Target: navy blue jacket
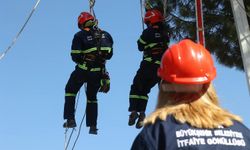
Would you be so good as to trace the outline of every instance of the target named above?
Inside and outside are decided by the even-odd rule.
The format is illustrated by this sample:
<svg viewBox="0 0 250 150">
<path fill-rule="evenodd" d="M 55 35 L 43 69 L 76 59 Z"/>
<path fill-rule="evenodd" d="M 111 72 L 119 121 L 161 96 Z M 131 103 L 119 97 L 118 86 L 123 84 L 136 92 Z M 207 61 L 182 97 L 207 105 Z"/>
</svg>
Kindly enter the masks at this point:
<svg viewBox="0 0 250 150">
<path fill-rule="evenodd" d="M 137 42 L 139 51 L 143 51 L 143 59 L 147 61 L 161 61 L 161 57 L 168 47 L 169 41 L 169 37 L 168 32 L 162 24 L 161 24 L 154 26 L 150 26 L 144 30 Z"/>
<path fill-rule="evenodd" d="M 132 146 L 131 150 L 250 150 L 250 130 L 245 126 L 241 123 L 234 121 L 234 125 L 230 127 L 224 128 L 223 127 L 215 129 L 209 130 L 211 129 L 202 129 L 191 127 L 190 125 L 177 122 L 173 116 L 168 116 L 166 121 L 162 121 L 158 120 L 155 124 L 145 126 L 141 132 L 137 136 Z"/>
<path fill-rule="evenodd" d="M 85 61 L 90 60 L 98 65 L 103 64 L 106 60 L 111 58 L 113 54 L 113 40 L 111 36 L 108 32 L 104 31 L 102 31 L 98 32 L 98 30 L 90 29 L 89 31 L 83 30 L 80 31 L 75 34 L 72 42 L 71 51 L 71 56 L 73 61 L 78 64 L 82 64 Z"/>
</svg>

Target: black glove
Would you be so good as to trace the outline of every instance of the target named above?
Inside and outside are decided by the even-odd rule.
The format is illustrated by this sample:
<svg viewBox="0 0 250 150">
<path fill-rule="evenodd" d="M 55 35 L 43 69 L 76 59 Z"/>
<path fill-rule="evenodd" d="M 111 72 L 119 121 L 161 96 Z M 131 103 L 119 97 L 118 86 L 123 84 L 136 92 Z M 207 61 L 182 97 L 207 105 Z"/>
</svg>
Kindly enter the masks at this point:
<svg viewBox="0 0 250 150">
<path fill-rule="evenodd" d="M 110 88 L 110 80 L 109 73 L 108 72 L 104 72 L 103 74 L 102 72 L 102 77 L 100 83 L 101 81 L 100 85 L 101 84 L 99 91 L 100 92 L 106 93 L 109 92 Z"/>
</svg>

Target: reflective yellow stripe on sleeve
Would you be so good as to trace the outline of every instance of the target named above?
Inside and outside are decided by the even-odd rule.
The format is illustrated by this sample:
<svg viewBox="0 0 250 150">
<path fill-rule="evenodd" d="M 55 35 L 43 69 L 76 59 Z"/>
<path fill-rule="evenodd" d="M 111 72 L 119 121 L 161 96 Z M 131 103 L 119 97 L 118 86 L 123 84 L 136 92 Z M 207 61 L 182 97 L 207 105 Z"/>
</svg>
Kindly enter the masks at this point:
<svg viewBox="0 0 250 150">
<path fill-rule="evenodd" d="M 97 71 L 101 71 L 101 68 L 92 68 L 89 70 L 94 72 Z"/>
<path fill-rule="evenodd" d="M 152 62 L 152 58 L 151 57 L 148 57 L 144 58 L 145 61 Z"/>
<path fill-rule="evenodd" d="M 94 47 L 89 49 L 83 50 L 82 54 L 83 52 L 84 54 L 92 52 L 97 50 L 97 47 Z"/>
<path fill-rule="evenodd" d="M 65 93 L 65 96 L 71 96 L 75 97 L 77 95 L 74 93 Z"/>
<path fill-rule="evenodd" d="M 144 49 L 151 48 L 157 45 L 157 43 L 151 43 L 149 44 L 144 47 Z"/>
<path fill-rule="evenodd" d="M 111 47 L 101 47 L 100 49 L 103 51 L 108 51 L 108 53 L 110 53 L 112 49 Z"/>
<path fill-rule="evenodd" d="M 162 61 L 155 61 L 155 64 L 159 64 L 160 66 L 161 62 Z"/>
<path fill-rule="evenodd" d="M 146 42 L 140 38 L 139 37 L 139 42 L 143 44 L 146 44 Z"/>
<path fill-rule="evenodd" d="M 71 53 L 74 54 L 80 54 L 81 52 L 81 50 L 71 50 Z"/>
<path fill-rule="evenodd" d="M 78 64 L 78 67 L 84 70 L 87 70 L 88 68 L 87 69 L 86 64 Z"/>
</svg>

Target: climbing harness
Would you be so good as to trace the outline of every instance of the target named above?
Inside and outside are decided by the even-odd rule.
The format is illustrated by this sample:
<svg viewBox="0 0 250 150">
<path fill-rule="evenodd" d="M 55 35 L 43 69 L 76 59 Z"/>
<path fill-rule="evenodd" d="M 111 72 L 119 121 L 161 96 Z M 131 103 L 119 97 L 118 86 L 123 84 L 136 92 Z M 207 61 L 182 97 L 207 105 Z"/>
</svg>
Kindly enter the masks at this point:
<svg viewBox="0 0 250 150">
<path fill-rule="evenodd" d="M 14 38 L 10 45 L 7 47 L 7 49 L 2 52 L 0 56 L 0 60 L 3 59 L 3 58 L 12 47 L 16 42 L 18 38 L 23 31 L 31 17 L 36 9 L 40 2 L 40 0 L 37 0 L 37 1 L 31 12 L 26 20 L 24 24 L 21 28 L 20 30 Z"/>
</svg>

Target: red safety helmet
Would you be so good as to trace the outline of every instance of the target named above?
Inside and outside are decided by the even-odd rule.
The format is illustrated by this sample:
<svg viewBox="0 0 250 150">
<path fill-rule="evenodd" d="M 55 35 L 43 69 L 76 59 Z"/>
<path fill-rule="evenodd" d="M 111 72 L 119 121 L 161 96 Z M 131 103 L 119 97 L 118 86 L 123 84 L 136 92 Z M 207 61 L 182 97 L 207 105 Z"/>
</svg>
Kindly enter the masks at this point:
<svg viewBox="0 0 250 150">
<path fill-rule="evenodd" d="M 208 50 L 205 49 L 202 45 L 195 43 L 191 40 L 185 39 L 178 43 L 173 45 L 166 51 L 162 57 L 161 65 L 159 69 L 158 70 L 158 76 L 162 78 L 161 79 L 166 81 L 168 82 L 180 84 L 203 84 L 211 82 L 215 77 L 216 75 L 216 70 L 211 56 Z"/>
<path fill-rule="evenodd" d="M 86 27 L 93 26 L 95 23 L 94 19 L 95 20 L 94 16 L 87 12 L 81 12 L 81 13 L 78 18 L 78 25 L 79 29 L 81 27 Z M 88 23 L 86 22 L 91 21 Z"/>
<path fill-rule="evenodd" d="M 162 22 L 164 20 L 163 16 L 161 12 L 155 9 L 151 9 L 153 10 L 148 10 L 145 15 L 144 19 L 144 23 L 147 24 L 154 24 L 160 22 Z"/>
</svg>

